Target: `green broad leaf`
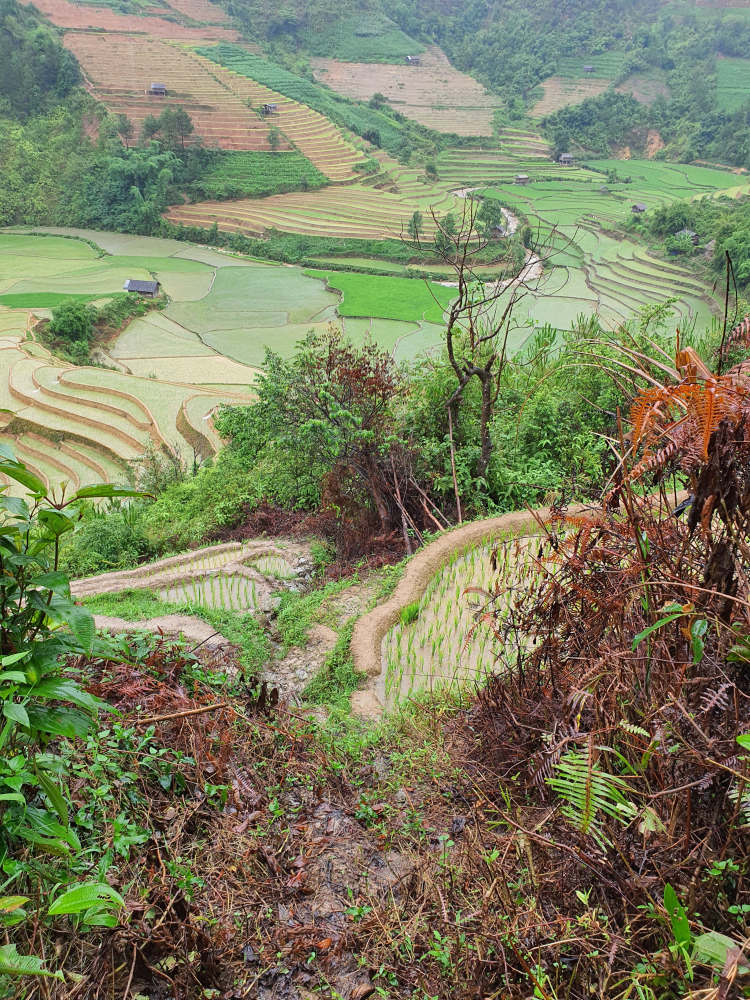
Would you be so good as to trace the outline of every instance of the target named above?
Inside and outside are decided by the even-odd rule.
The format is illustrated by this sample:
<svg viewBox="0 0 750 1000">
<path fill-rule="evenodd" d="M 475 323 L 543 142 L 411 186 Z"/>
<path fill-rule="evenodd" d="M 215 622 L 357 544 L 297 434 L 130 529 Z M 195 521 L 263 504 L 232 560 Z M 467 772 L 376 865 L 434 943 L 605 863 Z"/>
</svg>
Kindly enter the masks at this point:
<svg viewBox="0 0 750 1000">
<path fill-rule="evenodd" d="M 50 707 L 32 704 L 27 705 L 27 711 L 30 725 L 32 729 L 49 735 L 62 736 L 72 739 L 76 737 L 85 738 L 90 732 L 93 727 L 93 721 L 90 716 L 66 707 Z"/>
<path fill-rule="evenodd" d="M 666 883 L 664 893 L 664 905 L 670 917 L 675 941 L 682 949 L 686 949 L 690 946 L 691 937 L 688 919 L 684 910 L 678 899 L 675 891 L 671 884 Z"/>
<path fill-rule="evenodd" d="M 51 509 L 42 509 L 37 515 L 39 522 L 43 524 L 55 537 L 59 537 L 69 531 L 73 530 L 75 526 L 74 521 L 67 515 L 59 511 Z"/>
<path fill-rule="evenodd" d="M 60 571 L 53 571 L 33 578 L 30 585 L 35 588 L 40 588 L 53 591 L 63 597 L 70 598 L 70 587 L 69 580 L 66 574 Z"/>
<path fill-rule="evenodd" d="M 118 922 L 117 918 L 113 914 L 103 913 L 94 908 L 84 915 L 83 920 L 84 924 L 91 926 L 102 926 L 110 928 L 116 927 Z"/>
<path fill-rule="evenodd" d="M 43 837 L 51 840 L 60 839 L 78 851 L 82 848 L 80 842 L 73 828 L 60 824 L 49 811 L 35 806 L 28 806 L 26 813 L 26 819 L 35 832 Z"/>
<path fill-rule="evenodd" d="M 69 678 L 60 677 L 43 679 L 33 687 L 32 692 L 33 696 L 45 699 L 56 699 L 70 702 L 93 713 L 97 712 L 99 700 L 81 689 L 77 683 Z"/>
<path fill-rule="evenodd" d="M 10 896 L 6 897 L 0 897 L 0 913 L 8 913 L 12 912 L 30 901 L 29 897 L 21 896 Z"/>
<path fill-rule="evenodd" d="M 669 615 L 659 620 L 654 624 L 644 630 L 634 637 L 632 645 L 633 652 L 641 642 L 651 634 L 660 628 L 682 616 L 683 612 Z"/>
<path fill-rule="evenodd" d="M 5 671 L 0 673 L 0 686 L 8 684 L 23 684 L 27 683 L 27 674 L 21 671 Z"/>
<path fill-rule="evenodd" d="M 0 664 L 3 668 L 9 666 L 29 656 L 29 651 L 23 651 L 5 656 L 0 659 Z"/>
<path fill-rule="evenodd" d="M 705 620 L 698 620 L 693 623 L 691 628 L 693 659 L 694 664 L 700 663 L 703 657 L 705 649 L 705 643 L 703 637 L 706 633 L 709 623 Z"/>
<path fill-rule="evenodd" d="M 26 801 L 23 795 L 17 792 L 12 792 L 10 793 L 0 793 L 0 801 L 16 802 L 24 806 L 26 805 Z"/>
<path fill-rule="evenodd" d="M 6 461 L 17 463 L 17 459 L 11 447 L 6 443 L 0 443 L 0 459 Z"/>
<path fill-rule="evenodd" d="M 750 734 L 743 734 L 736 737 L 736 742 L 744 748 L 750 748 Z"/>
<path fill-rule="evenodd" d="M 8 701 L 3 704 L 3 714 L 7 719 L 17 723 L 26 727 L 30 726 L 28 715 L 24 706 L 13 702 Z"/>
<path fill-rule="evenodd" d="M 731 662 L 750 662 L 750 646 L 746 645 L 733 645 L 730 649 L 727 655 L 727 660 Z"/>
<path fill-rule="evenodd" d="M 55 782 L 44 770 L 38 770 L 36 776 L 43 790 L 47 796 L 60 819 L 63 826 L 67 828 L 69 825 L 69 818 L 67 805 L 61 791 Z"/>
<path fill-rule="evenodd" d="M 727 936 L 715 931 L 711 931 L 701 935 L 695 939 L 692 957 L 695 962 L 723 969 L 726 964 L 728 949 L 740 949 L 740 944 Z M 739 963 L 737 971 L 741 976 L 750 973 L 750 966 L 747 961 Z"/>
<path fill-rule="evenodd" d="M 0 975 L 16 976 L 27 975 L 32 975 L 50 977 L 64 981 L 63 972 L 52 972 L 44 968 L 44 961 L 35 956 L 30 956 L 19 955 L 15 945 L 11 944 L 0 947 Z"/>
<path fill-rule="evenodd" d="M 27 470 L 25 466 L 21 463 L 0 462 L 0 472 L 20 483 L 36 495 L 47 497 L 47 489 L 41 481 L 37 477 Z"/>
<path fill-rule="evenodd" d="M 3 509 L 13 516 L 28 520 L 30 513 L 28 505 L 22 498 L 7 496 L 0 497 L 0 509 Z"/>
<path fill-rule="evenodd" d="M 93 616 L 87 608 L 75 604 L 69 599 L 53 593 L 49 602 L 39 593 L 34 591 L 28 594 L 28 604 L 43 613 L 53 621 L 62 624 L 68 625 L 85 650 L 89 653 L 95 637 L 95 626 Z"/>
<path fill-rule="evenodd" d="M 51 916 L 80 913 L 96 905 L 101 908 L 102 904 L 106 904 L 106 908 L 113 909 L 124 907 L 125 903 L 120 894 L 106 883 L 84 883 L 64 893 L 50 906 L 48 912 Z"/>
<path fill-rule="evenodd" d="M 0 926 L 5 927 L 9 927 L 14 926 L 24 921 L 28 916 L 27 912 L 22 908 L 20 908 L 9 914 L 0 914 Z"/>
<path fill-rule="evenodd" d="M 81 488 L 76 493 L 72 500 L 84 499 L 128 497 L 140 498 L 152 496 L 141 491 L 120 487 L 110 484 L 100 484 Z"/>
<path fill-rule="evenodd" d="M 49 854 L 62 857 L 70 855 L 70 849 L 68 844 L 61 839 L 44 837 L 28 827 L 21 826 L 15 831 L 17 836 L 36 847 L 42 851 Z"/>
</svg>

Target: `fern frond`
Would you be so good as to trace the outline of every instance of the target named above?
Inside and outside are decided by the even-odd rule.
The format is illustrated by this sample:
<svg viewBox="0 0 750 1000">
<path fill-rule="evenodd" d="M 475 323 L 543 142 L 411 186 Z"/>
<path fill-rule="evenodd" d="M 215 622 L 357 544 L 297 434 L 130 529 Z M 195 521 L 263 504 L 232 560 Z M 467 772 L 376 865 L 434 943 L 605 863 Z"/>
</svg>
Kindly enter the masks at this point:
<svg viewBox="0 0 750 1000">
<path fill-rule="evenodd" d="M 643 728 L 633 724 L 620 720 L 618 726 L 626 732 L 633 735 L 638 735 L 650 740 L 652 739 L 651 734 Z"/>
<path fill-rule="evenodd" d="M 701 713 L 706 713 L 712 709 L 717 708 L 724 711 L 728 706 L 729 702 L 728 692 L 733 689 L 735 685 L 730 682 L 726 682 L 716 689 L 705 692 L 702 698 L 700 707 Z"/>
<path fill-rule="evenodd" d="M 600 813 L 608 816 L 623 824 L 630 821 L 637 811 L 635 807 L 625 796 L 628 786 L 624 779 L 602 771 L 595 757 L 593 745 L 590 741 L 587 747 L 573 749 L 567 752 L 553 768 L 554 775 L 545 781 L 562 800 L 561 812 L 581 834 L 592 836 L 602 846 L 610 843 L 602 828 Z"/>
</svg>

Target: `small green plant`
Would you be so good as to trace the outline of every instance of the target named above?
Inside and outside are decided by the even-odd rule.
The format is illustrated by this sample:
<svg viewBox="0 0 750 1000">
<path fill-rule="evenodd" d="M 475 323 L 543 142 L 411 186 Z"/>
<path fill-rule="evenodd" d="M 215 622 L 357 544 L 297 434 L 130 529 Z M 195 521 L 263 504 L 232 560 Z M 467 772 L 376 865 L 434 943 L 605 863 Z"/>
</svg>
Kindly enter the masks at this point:
<svg viewBox="0 0 750 1000">
<path fill-rule="evenodd" d="M 453 962 L 450 945 L 451 945 L 450 939 L 443 935 L 437 930 L 432 930 L 433 939 L 426 953 L 422 958 L 423 960 L 428 957 L 432 958 L 440 967 L 443 972 L 447 973 L 453 971 Z"/>
<path fill-rule="evenodd" d="M 113 911 L 123 908 L 125 904 L 123 898 L 106 883 L 83 883 L 65 892 L 52 903 L 47 911 L 49 916 L 67 915 L 76 917 L 83 928 L 95 926 L 116 927 L 117 919 Z"/>
<path fill-rule="evenodd" d="M 612 775 L 602 770 L 598 760 L 594 756 L 595 749 L 591 740 L 585 748 L 577 748 L 567 752 L 553 768 L 554 775 L 546 781 L 563 801 L 561 812 L 582 834 L 589 834 L 601 844 L 608 842 L 601 825 L 600 815 L 603 814 L 624 823 L 632 819 L 638 810 L 623 794 L 628 790 L 627 783 L 620 777 Z"/>
<path fill-rule="evenodd" d="M 407 627 L 418 620 L 420 608 L 420 601 L 414 601 L 401 610 L 400 619 L 402 627 Z"/>
<path fill-rule="evenodd" d="M 168 873 L 174 878 L 176 884 L 184 893 L 187 899 L 192 901 L 196 890 L 205 886 L 205 880 L 194 874 L 189 860 L 178 856 L 175 860 L 165 862 Z"/>
<path fill-rule="evenodd" d="M 675 943 L 669 947 L 676 959 L 679 955 L 685 962 L 689 979 L 692 979 L 692 968 L 690 958 L 691 935 L 687 916 L 677 897 L 676 892 L 668 882 L 664 891 L 664 905 L 670 918 Z"/>
</svg>

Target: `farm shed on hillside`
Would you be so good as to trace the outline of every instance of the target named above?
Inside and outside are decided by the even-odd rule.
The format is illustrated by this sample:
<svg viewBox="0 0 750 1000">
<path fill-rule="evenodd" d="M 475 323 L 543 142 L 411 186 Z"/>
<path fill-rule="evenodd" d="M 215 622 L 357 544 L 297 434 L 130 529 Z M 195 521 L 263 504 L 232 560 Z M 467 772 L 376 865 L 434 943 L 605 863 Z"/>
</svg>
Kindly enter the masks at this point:
<svg viewBox="0 0 750 1000">
<path fill-rule="evenodd" d="M 273 115 L 277 114 L 277 103 L 267 103 L 262 106 L 262 111 L 264 116 Z"/>
<path fill-rule="evenodd" d="M 647 206 L 642 203 L 637 203 L 632 206 L 631 211 L 634 214 L 639 214 L 643 213 L 647 211 Z"/>
<path fill-rule="evenodd" d="M 124 291 L 142 294 L 147 297 L 157 297 L 159 293 L 159 282 L 154 280 L 150 281 L 137 279 L 126 279 L 124 286 Z"/>
<path fill-rule="evenodd" d="M 515 183 L 524 185 L 529 183 L 530 179 L 529 175 L 523 174 L 518 174 L 515 178 Z"/>
<path fill-rule="evenodd" d="M 684 228 L 675 234 L 675 238 L 688 238 L 692 243 L 695 247 L 698 244 L 699 238 L 697 233 L 687 228 Z"/>
<path fill-rule="evenodd" d="M 150 92 L 152 96 L 166 96 L 166 85 L 162 83 L 150 83 Z"/>
<path fill-rule="evenodd" d="M 594 69 L 594 65 L 586 65 L 583 67 L 584 73 L 590 74 L 593 73 Z"/>
<path fill-rule="evenodd" d="M 405 60 L 406 64 L 411 65 L 417 65 L 417 66 L 421 65 L 421 56 L 412 56 L 406 55 Z"/>
<path fill-rule="evenodd" d="M 493 225 L 490 230 L 490 238 L 494 240 L 504 238 L 506 234 L 506 230 L 504 226 L 497 224 L 499 225 Z"/>
<path fill-rule="evenodd" d="M 573 154 L 569 153 L 562 153 L 559 158 L 559 164 L 569 166 L 573 165 L 574 159 Z"/>
</svg>

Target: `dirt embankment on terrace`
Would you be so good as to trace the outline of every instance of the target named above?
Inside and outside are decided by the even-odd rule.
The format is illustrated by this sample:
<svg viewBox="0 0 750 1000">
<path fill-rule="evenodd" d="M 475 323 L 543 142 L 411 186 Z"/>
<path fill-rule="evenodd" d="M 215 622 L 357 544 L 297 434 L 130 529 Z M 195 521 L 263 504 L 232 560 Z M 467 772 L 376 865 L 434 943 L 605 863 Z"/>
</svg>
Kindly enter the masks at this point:
<svg viewBox="0 0 750 1000">
<path fill-rule="evenodd" d="M 422 598 L 430 581 L 450 560 L 454 554 L 466 549 L 482 547 L 502 538 L 539 533 L 539 521 L 547 521 L 551 512 L 550 508 L 540 508 L 533 512 L 528 511 L 512 512 L 501 516 L 468 523 L 444 534 L 416 553 L 407 566 L 404 574 L 390 599 L 359 619 L 355 626 L 351 642 L 351 652 L 356 670 L 367 675 L 369 681 L 364 690 L 354 693 L 352 707 L 372 716 L 377 688 L 377 681 L 383 668 L 381 646 L 386 633 L 399 621 L 402 609 Z M 569 514 L 580 512 L 590 505 L 576 504 L 567 509 Z M 687 498 L 687 491 L 679 491 L 673 503 L 680 503 Z"/>
<path fill-rule="evenodd" d="M 465 524 L 441 536 L 416 554 L 407 565 L 406 571 L 389 600 L 360 619 L 354 629 L 351 646 L 355 669 L 374 679 L 381 673 L 381 645 L 384 635 L 398 622 L 402 608 L 421 598 L 430 580 L 450 559 L 454 553 L 468 547 L 480 547 L 500 537 L 534 533 L 538 528 L 533 516 L 527 511 L 509 513 L 498 517 Z M 545 508 L 536 512 L 542 519 L 549 516 L 550 510 Z"/>
</svg>

